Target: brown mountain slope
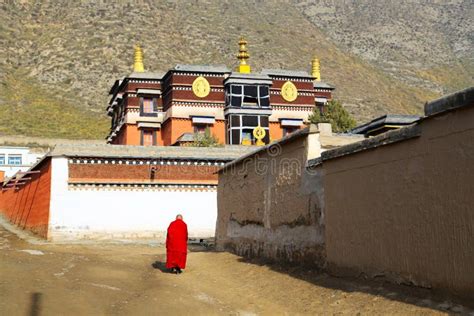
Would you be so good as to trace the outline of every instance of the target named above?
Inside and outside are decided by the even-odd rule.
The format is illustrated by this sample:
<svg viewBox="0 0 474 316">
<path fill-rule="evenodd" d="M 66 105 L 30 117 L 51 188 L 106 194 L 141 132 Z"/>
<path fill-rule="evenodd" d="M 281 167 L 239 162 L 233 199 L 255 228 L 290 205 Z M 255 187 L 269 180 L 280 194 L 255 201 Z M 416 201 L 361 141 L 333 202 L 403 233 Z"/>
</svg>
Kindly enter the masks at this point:
<svg viewBox="0 0 474 316">
<path fill-rule="evenodd" d="M 241 2 L 225 1 L 125 1 L 96 3 L 92 1 L 26 1 L 0 5 L 0 116 L 0 133 L 53 136 L 57 137 L 104 138 L 109 123 L 104 113 L 108 98 L 107 91 L 113 81 L 131 72 L 133 43 L 140 42 L 144 48 L 146 68 L 151 71 L 164 71 L 178 63 L 217 64 L 235 65 L 236 43 L 240 35 L 247 36 L 251 57 L 250 61 L 255 71 L 264 68 L 309 69 L 311 59 L 315 54 L 321 58 L 323 79 L 337 87 L 336 97 L 342 100 L 359 122 L 384 113 L 419 113 L 424 102 L 437 96 L 439 90 L 410 85 L 389 74 L 376 64 L 355 56 L 337 45 L 315 25 L 301 7 L 292 2 L 272 1 Z M 20 105 L 18 87 L 26 91 L 21 97 L 31 100 L 22 104 L 32 108 L 12 118 L 4 113 L 13 113 Z M 51 118 L 66 126 L 61 128 L 51 127 Z M 40 107 L 42 111 L 34 111 L 32 107 Z M 59 120 L 64 114 L 69 120 Z M 5 127 L 13 125 L 17 127 L 13 129 Z"/>
<path fill-rule="evenodd" d="M 470 0 L 429 1 L 385 0 L 370 1 L 366 0 L 356 1 L 325 1 L 297 0 L 299 9 L 312 23 L 318 27 L 345 51 L 355 55 L 375 65 L 391 76 L 410 85 L 444 93 L 451 92 L 473 84 L 474 68 L 474 2 Z"/>
</svg>

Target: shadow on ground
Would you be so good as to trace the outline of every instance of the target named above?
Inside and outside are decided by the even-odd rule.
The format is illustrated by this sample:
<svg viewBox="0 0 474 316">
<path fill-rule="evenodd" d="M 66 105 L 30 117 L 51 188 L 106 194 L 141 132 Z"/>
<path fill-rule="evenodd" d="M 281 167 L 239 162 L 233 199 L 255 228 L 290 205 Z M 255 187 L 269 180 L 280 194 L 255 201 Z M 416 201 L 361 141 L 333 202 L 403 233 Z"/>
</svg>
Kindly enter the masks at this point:
<svg viewBox="0 0 474 316">
<path fill-rule="evenodd" d="M 316 269 L 297 267 L 291 265 L 265 261 L 266 260 L 239 257 L 238 261 L 267 267 L 276 272 L 287 274 L 293 277 L 321 287 L 348 292 L 360 292 L 370 294 L 376 296 L 382 296 L 388 299 L 431 309 L 443 312 L 468 314 L 474 312 L 474 302 L 470 302 L 447 293 L 425 288 L 417 287 L 411 285 L 395 284 L 382 279 L 367 279 L 362 276 L 353 278 L 332 276 L 320 270 Z"/>
<path fill-rule="evenodd" d="M 214 251 L 214 247 L 212 245 L 200 243 L 196 243 L 194 244 L 188 244 L 188 253 L 193 252 L 210 252 Z M 173 273 L 172 271 L 166 268 L 166 256 L 160 256 L 158 260 L 152 263 L 152 267 L 155 269 L 159 270 L 163 273 Z"/>
<path fill-rule="evenodd" d="M 39 316 L 41 313 L 42 306 L 41 305 L 42 297 L 42 293 L 36 292 L 32 293 L 31 294 L 31 298 L 30 307 L 29 316 Z"/>
<path fill-rule="evenodd" d="M 152 267 L 159 270 L 163 273 L 172 273 L 171 270 L 167 269 L 166 266 L 166 262 L 158 261 L 154 261 L 156 262 L 152 263 Z"/>
</svg>

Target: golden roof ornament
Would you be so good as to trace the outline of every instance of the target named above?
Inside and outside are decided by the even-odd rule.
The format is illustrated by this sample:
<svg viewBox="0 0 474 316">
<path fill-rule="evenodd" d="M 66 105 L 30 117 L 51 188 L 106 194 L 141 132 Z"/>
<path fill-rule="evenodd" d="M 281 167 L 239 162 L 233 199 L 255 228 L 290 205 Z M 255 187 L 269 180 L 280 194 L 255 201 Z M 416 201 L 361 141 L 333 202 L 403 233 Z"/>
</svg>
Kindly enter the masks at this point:
<svg viewBox="0 0 474 316">
<path fill-rule="evenodd" d="M 238 61 L 239 59 L 239 64 L 235 70 L 241 73 L 250 73 L 251 69 L 250 65 L 247 64 L 247 60 L 250 56 L 247 49 L 247 42 L 243 36 L 242 36 L 239 41 L 239 53 L 237 56 Z"/>
<path fill-rule="evenodd" d="M 144 72 L 143 55 L 143 53 L 141 48 L 139 45 L 135 45 L 134 48 L 134 59 L 133 72 Z"/>
<path fill-rule="evenodd" d="M 311 76 L 315 78 L 314 81 L 321 81 L 320 66 L 320 61 L 318 58 L 314 57 L 311 64 L 312 64 L 312 69 Z"/>
</svg>

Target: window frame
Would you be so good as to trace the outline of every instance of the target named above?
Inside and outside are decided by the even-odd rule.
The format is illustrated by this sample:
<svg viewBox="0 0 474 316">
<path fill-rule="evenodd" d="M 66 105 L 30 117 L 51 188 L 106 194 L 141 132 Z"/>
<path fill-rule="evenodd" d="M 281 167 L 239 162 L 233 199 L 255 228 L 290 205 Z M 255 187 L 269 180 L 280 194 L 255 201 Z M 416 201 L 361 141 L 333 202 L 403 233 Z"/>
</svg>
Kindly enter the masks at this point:
<svg viewBox="0 0 474 316">
<path fill-rule="evenodd" d="M 21 154 L 9 154 L 7 159 L 8 165 L 15 166 L 21 166 L 23 163 L 23 158 Z M 12 160 L 10 159 L 16 159 L 14 158 L 19 158 L 19 163 L 12 163 Z"/>
<path fill-rule="evenodd" d="M 236 84 L 230 84 L 227 92 L 226 99 L 228 106 L 243 108 L 270 108 L 270 89 L 268 85 L 264 85 Z M 245 92 L 251 88 L 255 88 L 255 96 L 253 96 L 247 92 Z M 240 100 L 238 105 L 234 105 L 233 99 Z M 244 99 L 249 98 L 255 99 L 255 101 L 247 102 Z M 264 89 L 267 93 L 265 95 L 261 94 Z M 235 90 L 240 90 L 241 92 L 239 93 Z M 262 101 L 267 100 L 267 103 Z"/>
<path fill-rule="evenodd" d="M 141 129 L 140 136 L 140 146 L 156 146 L 157 144 L 157 131 L 152 129 Z M 152 135 L 152 143 L 149 145 L 145 145 L 145 133 L 148 133 L 149 131 Z"/>
<path fill-rule="evenodd" d="M 140 116 L 151 117 L 157 117 L 158 115 L 158 105 L 157 98 L 155 97 L 141 96 L 139 100 L 140 114 Z M 144 100 L 147 99 L 152 100 L 152 102 L 153 112 L 145 112 L 144 109 Z"/>
<path fill-rule="evenodd" d="M 270 141 L 270 135 L 269 120 L 267 115 L 260 115 L 238 114 L 230 114 L 226 120 L 228 121 L 227 128 L 227 143 L 233 145 L 241 145 L 243 140 L 243 130 L 252 130 L 259 126 L 261 126 L 266 131 L 266 135 L 264 141 L 267 145 Z M 248 125 L 243 125 L 243 116 L 253 116 L 257 117 L 257 126 Z M 232 135 L 234 131 L 238 131 L 239 138 L 237 143 Z M 267 117 L 267 122 L 266 126 L 262 125 L 262 118 Z M 253 145 L 254 145 L 256 141 L 251 132 L 250 138 Z M 235 121 L 234 120 L 235 117 L 238 117 L 238 125 L 234 125 Z"/>
</svg>

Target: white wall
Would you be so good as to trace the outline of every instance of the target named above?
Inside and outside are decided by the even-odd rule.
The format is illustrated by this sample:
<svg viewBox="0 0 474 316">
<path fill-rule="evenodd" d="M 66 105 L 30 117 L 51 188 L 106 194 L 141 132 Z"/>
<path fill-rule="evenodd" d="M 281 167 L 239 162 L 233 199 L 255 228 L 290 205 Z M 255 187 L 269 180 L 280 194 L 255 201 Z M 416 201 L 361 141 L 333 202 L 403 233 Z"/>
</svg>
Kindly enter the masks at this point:
<svg viewBox="0 0 474 316">
<path fill-rule="evenodd" d="M 5 177 L 12 177 L 16 172 L 20 171 L 24 171 L 28 170 L 31 166 L 37 162 L 40 157 L 44 156 L 44 154 L 34 153 L 30 153 L 30 148 L 26 147 L 20 147 L 0 146 L 0 156 L 5 156 L 5 163 L 0 165 L 0 170 L 5 172 Z M 10 165 L 8 162 L 8 155 L 21 155 L 22 159 L 22 165 Z"/>
<path fill-rule="evenodd" d="M 175 219 L 176 214 L 181 213 L 188 227 L 190 237 L 214 237 L 217 212 L 217 196 L 216 191 L 180 191 L 149 189 L 126 190 L 98 188 L 78 189 L 68 188 L 68 162 L 66 158 L 54 157 L 52 161 L 52 177 L 49 238 L 53 240 L 152 238 L 160 241 L 164 241 L 166 230 L 170 222 Z"/>
</svg>

